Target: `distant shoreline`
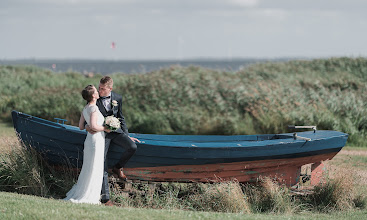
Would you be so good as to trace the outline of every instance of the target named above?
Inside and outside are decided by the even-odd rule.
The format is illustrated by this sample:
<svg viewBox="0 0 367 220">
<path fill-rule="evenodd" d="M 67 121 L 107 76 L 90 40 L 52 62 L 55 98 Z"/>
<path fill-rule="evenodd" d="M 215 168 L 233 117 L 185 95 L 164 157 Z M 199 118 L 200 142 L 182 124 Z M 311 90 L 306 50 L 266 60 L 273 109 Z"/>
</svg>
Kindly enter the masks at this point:
<svg viewBox="0 0 367 220">
<path fill-rule="evenodd" d="M 298 60 L 302 59 L 305 60 L 308 58 L 276 58 L 272 59 L 248 58 L 219 59 L 201 58 L 196 59 L 173 60 L 105 60 L 71 59 L 30 59 L 8 60 L 0 60 L 0 65 L 32 65 L 51 70 L 55 72 L 61 72 L 72 71 L 84 73 L 99 73 L 105 75 L 113 73 L 125 73 L 129 74 L 136 73 L 145 73 L 169 67 L 173 65 L 188 66 L 198 66 L 215 70 L 236 71 L 240 70 L 252 64 L 267 62 L 283 62 L 293 60 Z"/>
</svg>

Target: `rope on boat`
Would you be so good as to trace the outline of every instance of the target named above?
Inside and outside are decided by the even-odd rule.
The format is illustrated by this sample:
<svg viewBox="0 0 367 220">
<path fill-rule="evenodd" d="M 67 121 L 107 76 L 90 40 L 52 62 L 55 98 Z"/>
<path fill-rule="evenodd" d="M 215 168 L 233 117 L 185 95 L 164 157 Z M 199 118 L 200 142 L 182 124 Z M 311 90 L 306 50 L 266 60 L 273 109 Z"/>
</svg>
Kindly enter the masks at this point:
<svg viewBox="0 0 367 220">
<path fill-rule="evenodd" d="M 296 141 L 297 139 L 300 140 L 311 141 L 311 138 L 302 137 L 297 135 L 297 133 L 295 133 L 294 132 L 293 137 Z"/>
</svg>

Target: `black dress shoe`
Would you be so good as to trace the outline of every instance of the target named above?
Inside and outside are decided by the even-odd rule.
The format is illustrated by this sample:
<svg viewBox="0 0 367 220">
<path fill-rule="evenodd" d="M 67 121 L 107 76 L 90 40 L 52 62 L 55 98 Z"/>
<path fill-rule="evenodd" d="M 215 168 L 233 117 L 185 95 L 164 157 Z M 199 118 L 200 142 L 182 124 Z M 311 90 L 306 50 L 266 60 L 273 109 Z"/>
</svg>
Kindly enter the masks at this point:
<svg viewBox="0 0 367 220">
<path fill-rule="evenodd" d="M 101 199 L 101 203 L 105 204 L 106 203 L 111 200 L 107 199 L 109 200 L 104 199 Z"/>
</svg>

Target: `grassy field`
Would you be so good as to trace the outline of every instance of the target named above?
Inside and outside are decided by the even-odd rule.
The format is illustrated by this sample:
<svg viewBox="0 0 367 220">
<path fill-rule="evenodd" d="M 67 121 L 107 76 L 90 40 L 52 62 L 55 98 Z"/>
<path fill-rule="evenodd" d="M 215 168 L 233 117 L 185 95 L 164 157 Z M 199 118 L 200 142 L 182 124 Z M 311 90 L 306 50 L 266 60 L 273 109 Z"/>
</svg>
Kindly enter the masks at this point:
<svg viewBox="0 0 367 220">
<path fill-rule="evenodd" d="M 13 128 L 13 124 L 8 122 L 4 122 L 0 121 L 0 137 L 7 137 L 12 138 L 10 137 L 15 137 L 15 133 Z"/>
<path fill-rule="evenodd" d="M 367 195 L 367 151 L 365 148 L 349 147 L 345 147 L 330 161 L 328 163 L 330 171 L 335 173 L 335 171 L 353 174 L 357 179 L 359 186 L 364 189 Z"/>
<path fill-rule="evenodd" d="M 6 192 L 0 192 L 0 219 L 44 219 L 52 217 L 54 219 L 98 219 L 102 218 L 113 219 L 185 219 L 189 218 L 198 219 L 282 219 L 354 219 L 363 219 L 367 217 L 367 209 L 347 209 L 343 211 L 337 211 L 330 207 L 330 212 L 310 210 L 283 212 L 285 211 L 274 211 L 262 213 L 253 213 L 243 212 L 237 213 L 194 211 L 185 210 L 185 207 L 164 204 L 168 201 L 159 201 L 163 199 L 156 198 L 155 209 L 150 208 L 142 203 L 138 198 L 123 199 L 119 198 L 118 192 L 114 191 L 113 197 L 117 205 L 114 207 L 106 207 L 101 205 L 74 204 L 55 199 L 51 195 L 46 196 L 47 198 L 36 196 L 32 196 Z M 349 182 L 347 187 L 356 187 L 358 191 L 367 194 L 367 148 L 345 147 L 335 158 L 327 163 L 329 175 L 343 175 L 343 179 L 352 177 L 354 182 Z M 6 144 L 14 141 L 15 137 L 13 133 L 13 129 L 3 122 L 0 127 L 3 136 L 0 136 L 2 140 L 2 144 L 0 150 L 3 154 L 11 149 Z M 133 203 L 140 203 L 141 208 L 133 208 Z M 299 209 L 298 205 L 292 204 L 290 209 Z M 158 208 L 156 204 L 161 205 L 166 208 Z M 173 199 L 172 196 L 162 200 Z M 210 197 L 208 202 L 214 202 Z M 286 194 L 278 194 L 277 197 Z M 236 199 L 234 197 L 229 200 Z M 281 199 L 280 202 L 285 201 Z M 221 190 L 221 188 L 216 189 Z"/>
<path fill-rule="evenodd" d="M 0 219 L 138 219 L 213 219 L 297 219 L 365 219 L 367 216 L 367 210 L 348 212 L 336 212 L 328 214 L 303 213 L 290 215 L 262 214 L 223 213 L 207 212 L 199 212 L 176 210 L 139 209 L 135 208 L 107 207 L 100 205 L 76 204 L 53 199 L 48 199 L 32 196 L 12 193 L 0 192 Z"/>
</svg>

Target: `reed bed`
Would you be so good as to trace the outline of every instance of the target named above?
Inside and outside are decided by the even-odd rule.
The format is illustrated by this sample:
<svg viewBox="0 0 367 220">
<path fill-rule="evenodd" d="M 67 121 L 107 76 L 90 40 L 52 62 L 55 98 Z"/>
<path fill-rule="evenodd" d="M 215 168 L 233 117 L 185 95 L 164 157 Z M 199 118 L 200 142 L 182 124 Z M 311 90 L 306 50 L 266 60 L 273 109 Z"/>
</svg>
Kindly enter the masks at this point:
<svg viewBox="0 0 367 220">
<path fill-rule="evenodd" d="M 348 145 L 365 146 L 367 126 L 367 58 L 343 58 L 318 59 L 309 61 L 292 61 L 281 63 L 264 63 L 256 64 L 237 72 L 216 71 L 193 66 L 187 67 L 174 66 L 145 74 L 131 74 L 117 73 L 111 74 L 115 82 L 113 90 L 123 95 L 123 111 L 131 132 L 169 134 L 252 134 L 288 132 L 287 125 L 317 125 L 319 129 L 338 130 L 349 134 Z M 77 125 L 81 109 L 85 103 L 81 98 L 80 90 L 89 84 L 97 85 L 102 75 L 87 77 L 82 74 L 73 72 L 57 73 L 31 66 L 0 66 L 0 119 L 10 121 L 10 110 L 16 110 L 29 114 L 52 120 L 56 117 L 67 119 L 69 124 Z"/>
</svg>

